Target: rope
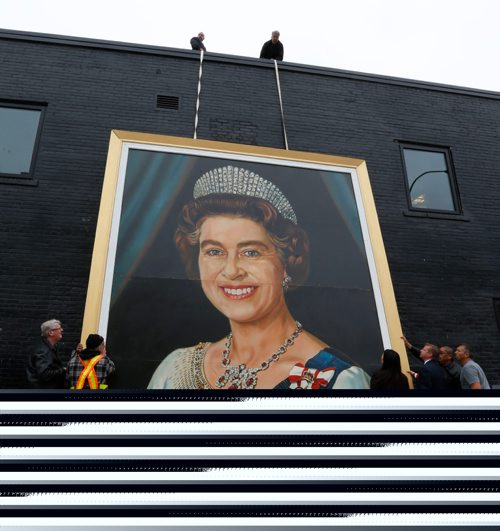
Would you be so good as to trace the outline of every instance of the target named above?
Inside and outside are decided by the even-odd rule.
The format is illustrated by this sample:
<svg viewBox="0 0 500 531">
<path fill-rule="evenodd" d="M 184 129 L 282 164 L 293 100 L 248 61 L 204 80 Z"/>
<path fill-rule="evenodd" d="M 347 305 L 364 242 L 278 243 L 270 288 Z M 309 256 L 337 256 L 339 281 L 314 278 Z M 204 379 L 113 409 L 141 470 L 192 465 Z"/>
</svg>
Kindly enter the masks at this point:
<svg viewBox="0 0 500 531">
<path fill-rule="evenodd" d="M 276 79 L 277 87 L 279 98 L 281 114 L 283 129 L 284 139 L 285 145 L 285 149 L 288 150 L 288 144 L 286 130 L 284 115 L 282 100 L 280 84 L 278 67 L 277 62 L 278 61 L 274 60 Z"/>
<path fill-rule="evenodd" d="M 194 128 L 194 134 L 193 138 L 197 140 L 198 113 L 199 111 L 200 97 L 201 88 L 202 68 L 204 54 L 204 51 L 200 49 L 200 62 L 199 73 L 198 86 L 195 117 Z"/>
</svg>

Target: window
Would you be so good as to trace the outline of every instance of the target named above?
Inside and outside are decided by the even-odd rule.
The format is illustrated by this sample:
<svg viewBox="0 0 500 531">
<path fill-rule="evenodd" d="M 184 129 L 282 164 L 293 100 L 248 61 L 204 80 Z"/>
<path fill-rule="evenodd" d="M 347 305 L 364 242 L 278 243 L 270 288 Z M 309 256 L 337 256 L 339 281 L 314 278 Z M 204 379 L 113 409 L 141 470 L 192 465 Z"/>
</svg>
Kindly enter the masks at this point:
<svg viewBox="0 0 500 531">
<path fill-rule="evenodd" d="M 43 108 L 39 106 L 9 105 L 0 102 L 0 177 L 14 177 L 26 179 L 32 178 L 35 155 L 38 144 Z"/>
<path fill-rule="evenodd" d="M 455 181 L 453 173 L 450 154 L 447 148 L 424 147 L 411 145 L 401 145 L 402 156 L 405 172 L 409 206 L 410 210 L 419 210 L 452 213 L 459 213 L 460 211 Z"/>
</svg>

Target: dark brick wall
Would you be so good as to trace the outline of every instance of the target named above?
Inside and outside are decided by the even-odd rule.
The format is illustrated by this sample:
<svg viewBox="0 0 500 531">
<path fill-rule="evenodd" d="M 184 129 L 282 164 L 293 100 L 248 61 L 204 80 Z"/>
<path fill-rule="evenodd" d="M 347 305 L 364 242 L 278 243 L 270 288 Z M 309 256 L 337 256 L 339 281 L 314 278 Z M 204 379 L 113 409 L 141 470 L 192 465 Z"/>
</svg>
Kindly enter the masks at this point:
<svg viewBox="0 0 500 531">
<path fill-rule="evenodd" d="M 284 63 L 280 73 L 289 149 L 356 157 L 367 161 L 403 327 L 407 336 L 417 345 L 426 341 L 444 344 L 470 343 L 493 383 L 500 383 L 500 334 L 495 320 L 492 297 L 500 297 L 500 226 L 497 208 L 500 203 L 500 128 L 500 94 L 476 91 Z M 66 356 L 79 337 L 110 130 L 117 129 L 192 137 L 199 65 L 196 52 L 0 31 L 0 101 L 44 102 L 47 106 L 35 171 L 36 186 L 0 184 L 0 387 L 23 387 L 25 359 L 43 321 L 53 317 L 62 318 L 66 332 L 62 349 Z M 269 62 L 208 53 L 204 63 L 198 138 L 284 148 L 283 135 L 273 67 Z M 464 216 L 459 219 L 408 216 L 403 170 L 397 141 L 410 141 L 451 147 Z M 180 97 L 179 110 L 156 110 L 157 93 Z"/>
</svg>

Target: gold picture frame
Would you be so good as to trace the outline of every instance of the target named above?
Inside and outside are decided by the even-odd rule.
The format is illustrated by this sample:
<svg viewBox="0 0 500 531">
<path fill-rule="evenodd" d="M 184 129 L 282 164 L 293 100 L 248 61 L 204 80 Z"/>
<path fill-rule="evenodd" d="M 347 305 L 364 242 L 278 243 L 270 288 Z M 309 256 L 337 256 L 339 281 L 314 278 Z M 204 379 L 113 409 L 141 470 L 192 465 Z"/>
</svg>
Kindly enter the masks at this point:
<svg viewBox="0 0 500 531">
<path fill-rule="evenodd" d="M 141 162 L 152 177 L 149 184 L 143 180 L 139 168 L 134 177 L 141 187 L 140 193 L 128 192 L 133 201 L 137 201 L 137 196 L 143 194 L 142 211 L 154 217 L 146 199 L 157 203 L 162 193 L 170 203 L 169 207 L 161 206 L 157 209 L 163 217 L 172 216 L 178 206 L 175 197 L 179 196 L 198 174 L 194 170 L 198 161 L 213 160 L 215 166 L 220 162 L 258 166 L 281 173 L 304 173 L 305 178 L 295 180 L 290 189 L 299 203 L 306 199 L 316 174 L 338 175 L 347 183 L 342 190 L 352 190 L 352 196 L 348 201 L 354 202 L 357 216 L 351 223 L 361 235 L 362 245 L 373 294 L 373 301 L 379 326 L 380 342 L 373 341 L 373 350 L 370 354 L 371 369 L 380 365 L 380 358 L 383 348 L 391 348 L 399 352 L 404 374 L 409 369 L 394 292 L 366 164 L 363 160 L 329 155 L 159 135 L 114 130 L 111 134 L 90 273 L 82 332 L 83 340 L 90 333 L 97 332 L 107 338 L 112 350 L 111 357 L 116 358 L 108 327 L 112 306 L 113 280 L 117 278 L 116 265 L 122 219 L 127 192 L 125 186 L 130 174 L 130 155 L 138 153 L 144 158 L 153 157 L 156 170 L 151 168 L 151 163 Z M 169 178 L 160 160 L 182 156 L 184 168 L 176 172 L 177 182 L 174 191 L 155 191 L 153 183 L 167 183 Z M 354 208 L 342 207 L 342 198 L 336 196 L 333 202 L 340 213 L 339 218 L 353 216 Z M 117 353 L 122 356 L 122 371 L 130 372 L 137 364 L 137 359 L 131 360 L 123 358 L 123 343 Z M 119 387 L 145 389 L 145 384 L 130 379 Z M 137 271 L 138 258 L 136 254 L 130 258 L 126 269 Z M 151 247 L 151 232 L 159 233 L 156 220 L 150 225 L 155 231 L 143 229 Z M 332 230 L 324 220 L 318 220 L 318 225 L 327 232 Z M 324 281 L 311 282 L 308 287 L 317 289 L 324 286 Z M 357 331 L 361 337 L 364 333 L 363 324 L 360 319 Z M 163 355 L 179 345 L 165 345 Z M 325 205 L 326 219 L 335 208 Z M 171 273 L 170 281 L 180 281 L 178 273 Z M 124 334 L 130 331 L 130 321 L 122 327 Z M 324 236 L 321 241 L 325 248 L 335 244 L 326 241 Z M 120 243 L 130 253 L 134 245 L 125 244 Z M 357 286 L 341 288 L 356 293 Z M 140 352 L 141 360 L 148 357 L 148 353 Z M 311 200 L 307 199 L 307 207 L 311 212 Z M 114 328 L 114 338 L 122 333 Z M 359 317 L 353 313 L 352 320 L 356 321 Z M 169 320 L 168 316 L 161 316 L 164 321 Z M 322 266 L 327 269 L 331 266 L 327 263 Z M 335 197 L 336 191 L 331 191 L 330 195 Z M 286 174 L 281 181 L 286 183 Z M 135 276 L 129 273 L 128 280 Z M 323 194 L 316 191 L 318 198 Z"/>
</svg>

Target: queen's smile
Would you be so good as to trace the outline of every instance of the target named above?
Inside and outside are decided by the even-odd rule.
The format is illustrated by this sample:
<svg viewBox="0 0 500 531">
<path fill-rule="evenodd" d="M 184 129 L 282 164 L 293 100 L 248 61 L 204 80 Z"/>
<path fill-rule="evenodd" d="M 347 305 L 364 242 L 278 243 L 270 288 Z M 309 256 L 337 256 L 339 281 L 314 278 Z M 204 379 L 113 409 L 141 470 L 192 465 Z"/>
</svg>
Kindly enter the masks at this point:
<svg viewBox="0 0 500 531">
<path fill-rule="evenodd" d="M 225 296 L 231 299 L 242 299 L 247 298 L 253 294 L 257 288 L 254 286 L 245 286 L 235 287 L 221 286 L 223 292 Z"/>
</svg>

